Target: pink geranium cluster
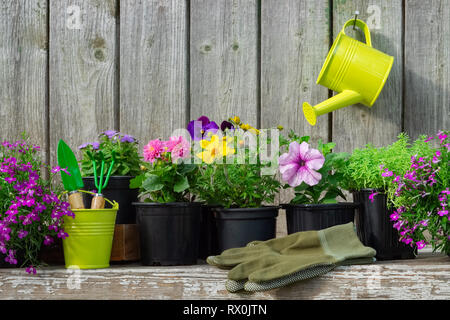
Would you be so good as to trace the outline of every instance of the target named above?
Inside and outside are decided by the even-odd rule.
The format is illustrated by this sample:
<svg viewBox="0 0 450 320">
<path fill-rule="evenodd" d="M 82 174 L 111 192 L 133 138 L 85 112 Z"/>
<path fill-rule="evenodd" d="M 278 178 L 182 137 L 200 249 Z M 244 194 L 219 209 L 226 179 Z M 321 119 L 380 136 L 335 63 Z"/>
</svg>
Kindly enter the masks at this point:
<svg viewBox="0 0 450 320">
<path fill-rule="evenodd" d="M 157 159 L 161 159 L 164 161 L 171 161 L 175 163 L 180 159 L 186 159 L 190 157 L 190 142 L 182 136 L 172 136 L 169 140 L 165 141 L 158 139 L 152 140 L 145 146 L 143 150 L 144 160 L 148 162 L 154 163 Z"/>
</svg>

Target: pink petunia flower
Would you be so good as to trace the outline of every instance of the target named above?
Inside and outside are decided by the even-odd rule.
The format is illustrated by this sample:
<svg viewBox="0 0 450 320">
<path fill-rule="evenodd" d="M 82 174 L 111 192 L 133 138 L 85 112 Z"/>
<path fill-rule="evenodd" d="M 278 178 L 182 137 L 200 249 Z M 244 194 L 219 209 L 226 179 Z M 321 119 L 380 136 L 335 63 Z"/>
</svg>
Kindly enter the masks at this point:
<svg viewBox="0 0 450 320">
<path fill-rule="evenodd" d="M 294 141 L 289 144 L 289 153 L 286 153 L 280 156 L 279 161 L 279 169 L 283 180 L 288 182 L 291 187 L 295 187 L 299 185 L 303 182 L 311 186 L 318 184 L 322 176 L 319 172 L 315 171 L 321 169 L 325 160 L 324 156 L 317 149 L 310 149 L 308 143 L 304 142 L 300 144 Z"/>
</svg>

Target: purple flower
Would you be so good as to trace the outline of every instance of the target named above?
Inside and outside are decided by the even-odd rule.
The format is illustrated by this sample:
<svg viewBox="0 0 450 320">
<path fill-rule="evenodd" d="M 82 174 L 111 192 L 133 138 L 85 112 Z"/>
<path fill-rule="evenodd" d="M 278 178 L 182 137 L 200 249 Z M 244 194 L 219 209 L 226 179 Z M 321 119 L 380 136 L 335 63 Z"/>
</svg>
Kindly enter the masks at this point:
<svg viewBox="0 0 450 320">
<path fill-rule="evenodd" d="M 60 229 L 57 235 L 59 239 L 60 238 L 64 239 L 68 237 L 69 235 L 61 229 L 61 231 Z"/>
<path fill-rule="evenodd" d="M 114 130 L 108 130 L 102 133 L 107 136 L 110 140 L 111 139 L 116 135 L 119 133 L 118 132 Z"/>
<path fill-rule="evenodd" d="M 234 130 L 234 128 L 233 124 L 227 121 L 224 121 L 222 122 L 220 127 L 222 131 L 223 131 L 227 130 L 225 129 Z"/>
<path fill-rule="evenodd" d="M 295 141 L 290 143 L 289 148 L 289 153 L 282 154 L 279 158 L 279 169 L 283 180 L 288 182 L 291 187 L 295 187 L 299 185 L 303 182 L 311 186 L 316 185 L 322 177 L 320 173 L 314 170 L 319 170 L 323 166 L 325 159 L 323 155 L 316 149 L 310 149 L 308 143 L 304 142 L 300 144 Z"/>
<path fill-rule="evenodd" d="M 438 133 L 438 137 L 441 143 L 442 144 L 447 137 L 447 133 L 446 135 L 445 133 L 441 131 Z"/>
<path fill-rule="evenodd" d="M 78 145 L 78 149 L 83 149 L 90 145 L 90 143 L 84 143 L 79 146 Z"/>
<path fill-rule="evenodd" d="M 130 135 L 125 134 L 120 140 L 122 142 L 127 142 L 131 143 L 135 142 L 135 138 Z"/>
<path fill-rule="evenodd" d="M 382 174 L 383 177 L 388 177 L 393 176 L 393 172 L 388 170 L 389 169 L 385 169 L 385 170 Z"/>
<path fill-rule="evenodd" d="M 30 273 L 36 274 L 36 268 L 34 268 L 31 264 L 30 266 L 26 268 L 26 272 L 30 274 L 32 274 Z"/>
<path fill-rule="evenodd" d="M 217 124 L 213 121 L 210 121 L 208 117 L 204 116 L 202 116 L 195 120 L 190 121 L 187 127 L 192 139 L 198 141 L 198 140 L 202 140 L 205 135 L 209 132 L 211 133 L 215 133 L 217 132 L 219 128 Z"/>
<path fill-rule="evenodd" d="M 10 184 L 11 184 L 16 181 L 16 178 L 12 177 L 7 177 L 3 179 Z"/>
<path fill-rule="evenodd" d="M 390 216 L 390 220 L 393 221 L 397 221 L 399 219 L 400 215 L 399 216 L 398 212 L 394 211 Z"/>
<path fill-rule="evenodd" d="M 21 239 L 27 236 L 28 235 L 28 231 L 22 230 L 21 229 L 18 233 L 18 238 Z"/>
<path fill-rule="evenodd" d="M 7 262 L 11 264 L 16 265 L 17 263 L 17 261 L 15 257 L 16 251 L 14 250 L 9 250 L 9 252 L 7 256 L 5 258 L 5 262 Z"/>
<path fill-rule="evenodd" d="M 439 210 L 437 213 L 438 215 L 442 217 L 446 215 L 448 215 L 448 210 Z"/>
<path fill-rule="evenodd" d="M 420 250 L 424 248 L 425 246 L 426 248 L 427 243 L 425 241 L 421 240 L 417 242 L 416 243 L 417 249 Z"/>
<path fill-rule="evenodd" d="M 369 195 L 369 199 L 373 204 L 375 196 L 378 195 L 378 192 L 372 191 L 373 192 Z"/>
<path fill-rule="evenodd" d="M 98 150 L 100 146 L 100 143 L 98 142 L 95 142 L 91 143 L 91 144 L 94 150 Z"/>
<path fill-rule="evenodd" d="M 53 238 L 47 235 L 45 236 L 44 237 L 44 243 L 43 241 L 44 245 L 46 245 L 47 246 L 53 243 L 54 242 Z"/>
<path fill-rule="evenodd" d="M 431 136 L 427 138 L 424 142 L 426 143 L 432 140 L 433 139 L 435 138 Z"/>
</svg>

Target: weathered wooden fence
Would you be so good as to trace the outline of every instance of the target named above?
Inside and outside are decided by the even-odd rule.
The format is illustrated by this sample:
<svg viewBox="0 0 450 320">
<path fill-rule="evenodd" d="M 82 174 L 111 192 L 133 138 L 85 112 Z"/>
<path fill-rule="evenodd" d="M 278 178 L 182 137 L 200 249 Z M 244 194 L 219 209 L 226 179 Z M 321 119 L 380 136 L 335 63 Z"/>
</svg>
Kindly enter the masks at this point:
<svg viewBox="0 0 450 320">
<path fill-rule="evenodd" d="M 54 162 L 58 138 L 63 138 L 73 146 L 95 139 L 98 133 L 111 128 L 137 136 L 142 143 L 159 136 L 166 137 L 176 128 L 185 127 L 188 121 L 204 114 L 218 121 L 237 114 L 247 122 L 262 127 L 281 125 L 317 139 L 336 141 L 338 150 L 350 150 L 370 142 L 379 145 L 392 142 L 400 132 L 405 131 L 415 138 L 420 133 L 433 134 L 439 129 L 449 129 L 450 119 L 450 5 L 446 0 L 123 0 L 0 0 L 0 139 L 16 139 L 24 129 L 44 148 L 48 160 Z M 301 102 L 318 103 L 333 94 L 315 83 L 321 67 L 332 42 L 346 20 L 352 18 L 355 9 L 371 27 L 373 46 L 395 57 L 394 67 L 379 99 L 372 109 L 358 105 L 345 108 L 320 118 L 315 128 L 309 125 L 302 114 Z M 360 32 L 348 28 L 348 33 L 361 39 Z"/>
</svg>

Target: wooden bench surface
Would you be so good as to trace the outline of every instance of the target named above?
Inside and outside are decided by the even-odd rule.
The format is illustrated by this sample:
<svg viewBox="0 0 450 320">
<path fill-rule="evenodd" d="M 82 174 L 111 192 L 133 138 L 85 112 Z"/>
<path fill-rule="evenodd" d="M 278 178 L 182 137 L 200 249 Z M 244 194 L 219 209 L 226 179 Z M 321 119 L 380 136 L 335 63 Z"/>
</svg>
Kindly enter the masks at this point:
<svg viewBox="0 0 450 320">
<path fill-rule="evenodd" d="M 259 293 L 245 293 L 233 294 L 226 291 L 224 286 L 227 272 L 205 264 L 190 266 L 164 267 L 150 267 L 137 264 L 113 265 L 108 269 L 86 270 L 68 270 L 59 265 L 40 269 L 36 275 L 28 275 L 22 268 L 0 269 L 0 299 L 149 299 L 154 300 L 165 299 L 292 299 L 450 299 L 450 257 L 425 251 L 414 260 L 379 261 L 370 265 L 342 266 L 320 277 L 296 283 L 287 287 Z"/>
</svg>

